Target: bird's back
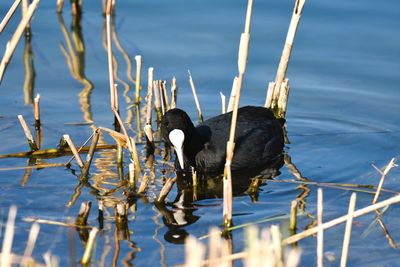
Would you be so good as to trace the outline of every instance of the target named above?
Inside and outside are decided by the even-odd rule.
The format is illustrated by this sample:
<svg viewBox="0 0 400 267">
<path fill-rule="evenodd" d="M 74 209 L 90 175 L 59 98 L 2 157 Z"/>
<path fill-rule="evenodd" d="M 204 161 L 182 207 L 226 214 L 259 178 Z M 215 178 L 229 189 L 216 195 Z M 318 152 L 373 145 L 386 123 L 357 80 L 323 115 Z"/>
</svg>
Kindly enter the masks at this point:
<svg viewBox="0 0 400 267">
<path fill-rule="evenodd" d="M 235 134 L 235 152 L 231 168 L 235 170 L 246 168 L 251 168 L 267 162 L 273 159 L 282 152 L 283 144 L 282 122 L 275 119 L 273 113 L 266 108 L 260 107 L 247 106 L 239 109 Z M 229 136 L 232 113 L 226 113 L 207 120 L 196 128 L 197 130 L 204 139 L 205 143 L 204 147 L 196 156 L 196 168 L 201 171 L 208 172 L 215 172 L 222 171 L 224 167 L 226 155 L 226 147 Z"/>
</svg>

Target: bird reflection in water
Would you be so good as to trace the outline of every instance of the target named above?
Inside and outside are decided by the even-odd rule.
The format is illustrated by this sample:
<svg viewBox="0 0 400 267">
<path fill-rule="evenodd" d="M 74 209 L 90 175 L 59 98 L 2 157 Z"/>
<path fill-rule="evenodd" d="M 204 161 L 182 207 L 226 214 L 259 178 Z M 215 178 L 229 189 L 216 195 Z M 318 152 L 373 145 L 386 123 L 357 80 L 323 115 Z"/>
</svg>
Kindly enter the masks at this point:
<svg viewBox="0 0 400 267">
<path fill-rule="evenodd" d="M 193 180 L 192 173 L 181 171 L 177 173 L 177 195 L 174 201 L 165 203 L 156 203 L 156 207 L 162 215 L 164 224 L 168 229 L 163 238 L 168 242 L 176 244 L 183 244 L 186 237 L 190 234 L 183 228 L 194 223 L 200 219 L 200 216 L 194 213 L 201 205 L 196 202 L 200 200 L 222 198 L 223 196 L 223 174 L 208 174 L 197 173 L 197 185 L 193 186 Z M 249 195 L 252 201 L 256 203 L 258 199 L 259 187 L 266 184 L 268 179 L 272 179 L 280 174 L 279 170 L 284 164 L 283 155 L 270 164 L 261 168 L 247 169 L 232 173 L 232 184 L 233 196 Z"/>
</svg>

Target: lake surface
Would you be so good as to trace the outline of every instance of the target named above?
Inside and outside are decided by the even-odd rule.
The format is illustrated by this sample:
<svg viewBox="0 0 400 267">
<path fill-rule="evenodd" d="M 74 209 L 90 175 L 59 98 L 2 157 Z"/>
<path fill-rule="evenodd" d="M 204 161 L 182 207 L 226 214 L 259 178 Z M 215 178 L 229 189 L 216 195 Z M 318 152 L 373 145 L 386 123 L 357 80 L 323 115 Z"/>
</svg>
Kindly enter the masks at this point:
<svg viewBox="0 0 400 267">
<path fill-rule="evenodd" d="M 392 158 L 400 156 L 400 2 L 396 0 L 378 1 L 329 1 L 315 0 L 306 2 L 297 34 L 287 75 L 291 88 L 288 105 L 286 130 L 290 143 L 286 145 L 287 156 L 305 178 L 315 183 L 347 183 L 377 186 L 380 176 L 371 164 L 383 168 Z M 61 17 L 56 14 L 55 1 L 42 1 L 31 23 L 32 33 L 30 44 L 22 39 L 10 63 L 0 86 L 0 154 L 28 151 L 28 146 L 17 118 L 21 113 L 33 128 L 32 100 L 37 93 L 41 94 L 42 148 L 55 148 L 63 134 L 69 134 L 76 144 L 81 144 L 89 137 L 95 127 L 113 128 L 113 116 L 109 108 L 107 55 L 103 43 L 104 18 L 100 1 L 84 1 L 82 23 L 73 26 L 70 4 L 66 3 Z M 199 237 L 207 234 L 210 226 L 220 226 L 222 219 L 222 199 L 210 198 L 196 201 L 187 215 L 187 226 L 171 227 L 164 213 L 179 214 L 179 208 L 169 205 L 161 212 L 153 203 L 166 178 L 174 177 L 173 169 L 162 158 L 164 145 L 159 144 L 154 163 L 155 176 L 146 193 L 146 198 L 139 199 L 130 209 L 128 217 L 129 239 L 119 241 L 120 252 L 115 261 L 114 217 L 112 205 L 124 199 L 115 160 L 116 150 L 97 151 L 91 170 L 90 187 L 84 186 L 75 205 L 66 207 L 79 183 L 79 169 L 74 161 L 71 168 L 56 168 L 34 169 L 26 181 L 26 170 L 2 170 L 6 168 L 27 166 L 27 158 L 0 159 L 0 217 L 4 227 L 9 207 L 14 203 L 18 208 L 13 252 L 23 254 L 31 223 L 25 222 L 23 218 L 32 217 L 65 222 L 76 217 L 81 201 L 93 201 L 88 224 L 97 226 L 97 200 L 109 193 L 104 229 L 98 237 L 93 258 L 94 265 L 110 266 L 113 261 L 120 266 L 174 265 L 184 263 L 184 246 L 179 244 L 179 237 L 189 234 Z M 155 78 L 170 81 L 176 75 L 179 89 L 178 106 L 188 112 L 195 122 L 197 115 L 187 75 L 188 68 L 192 73 L 205 118 L 214 116 L 221 112 L 220 91 L 229 97 L 233 77 L 237 74 L 237 53 L 240 34 L 243 30 L 246 1 L 125 1 L 117 1 L 114 30 L 120 44 L 135 66 L 134 56 L 141 54 L 143 59 L 142 81 L 147 81 L 147 67 L 155 67 Z M 254 2 L 249 56 L 240 105 L 263 105 L 268 82 L 274 80 L 293 7 L 293 1 L 268 1 Z M 279 169 L 280 175 L 260 187 L 257 200 L 244 193 L 233 198 L 234 225 L 278 217 L 257 225 L 263 227 L 278 224 L 286 231 L 291 201 L 302 196 L 298 221 L 298 233 L 314 222 L 316 217 L 317 185 L 302 183 L 290 172 L 286 165 Z M 380 225 L 373 222 L 376 216 L 372 213 L 354 220 L 348 266 L 392 266 L 398 263 L 399 250 L 390 245 Z M 43 224 L 32 256 L 41 262 L 43 253 L 49 252 L 59 257 L 61 266 L 78 264 L 83 248 L 75 229 Z M 132 136 L 136 136 L 136 112 L 132 104 L 135 88 L 127 73 L 126 59 L 116 45 L 114 36 L 113 50 L 119 66 L 116 81 L 119 85 L 121 113 Z M 347 213 L 349 199 L 353 190 L 323 186 L 324 191 L 324 222 Z M 327 266 L 337 266 L 340 261 L 344 224 L 325 231 L 325 251 L 332 257 L 324 259 Z M 382 219 L 395 243 L 400 243 L 400 228 L 398 223 L 399 205 L 393 205 L 386 210 Z M 302 250 L 302 266 L 316 265 L 316 237 L 310 237 L 298 242 Z M 400 168 L 393 168 L 386 178 L 384 187 L 393 192 L 383 192 L 380 199 L 389 198 L 399 191 Z M 2 54 L 20 19 L 20 9 L 0 36 L 0 50 Z M 373 194 L 358 191 L 356 208 L 368 206 L 372 202 Z M 234 230 L 232 234 L 235 253 L 243 250 L 243 230 Z M 24 52 L 32 55 L 25 60 L 34 66 L 35 77 L 30 79 L 25 76 Z M 4 17 L 13 0 L 1 0 L 0 17 Z M 41 160 L 52 163 L 65 163 L 67 156 Z M 138 145 L 143 168 L 146 151 L 144 145 Z M 175 186 L 167 198 L 172 202 L 178 193 Z M 71 252 L 71 242 L 75 245 L 76 253 Z M 102 142 L 113 142 L 107 135 Z M 127 174 L 127 157 L 123 168 Z M 76 67 L 72 72 L 68 62 Z M 71 56 L 70 45 L 76 56 Z M 147 90 L 142 90 L 143 99 Z"/>
</svg>

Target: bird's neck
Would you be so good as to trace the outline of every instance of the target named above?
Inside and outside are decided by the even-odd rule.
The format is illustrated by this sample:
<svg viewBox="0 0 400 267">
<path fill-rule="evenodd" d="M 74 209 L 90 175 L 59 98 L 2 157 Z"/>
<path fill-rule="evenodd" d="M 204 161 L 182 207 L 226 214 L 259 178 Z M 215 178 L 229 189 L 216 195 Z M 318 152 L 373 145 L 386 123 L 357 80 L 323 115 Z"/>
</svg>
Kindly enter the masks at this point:
<svg viewBox="0 0 400 267">
<path fill-rule="evenodd" d="M 192 166 L 195 167 L 195 156 L 196 156 L 198 152 L 202 150 L 205 142 L 203 137 L 198 132 L 195 127 L 194 127 L 190 129 L 190 133 L 189 133 L 185 135 L 184 148 L 184 153 L 187 158 Z"/>
</svg>

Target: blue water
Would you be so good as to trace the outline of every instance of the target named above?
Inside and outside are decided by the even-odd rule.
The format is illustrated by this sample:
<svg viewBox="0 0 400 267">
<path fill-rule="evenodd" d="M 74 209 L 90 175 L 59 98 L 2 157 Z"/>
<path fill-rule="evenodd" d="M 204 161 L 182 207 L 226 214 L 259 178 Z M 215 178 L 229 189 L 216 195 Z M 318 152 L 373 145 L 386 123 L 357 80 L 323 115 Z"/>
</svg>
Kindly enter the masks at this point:
<svg viewBox="0 0 400 267">
<path fill-rule="evenodd" d="M 287 74 L 291 88 L 286 118 L 288 138 L 287 153 L 305 178 L 317 182 L 377 185 L 380 177 L 370 164 L 383 168 L 392 158 L 400 156 L 400 94 L 398 89 L 400 82 L 400 4 L 397 0 L 377 1 L 314 1 L 306 2 Z M 102 34 L 104 21 L 100 2 L 84 1 L 80 36 L 71 30 L 72 17 L 69 2 L 65 5 L 61 23 L 55 11 L 55 1 L 42 1 L 32 21 L 31 45 L 35 74 L 33 93 L 24 91 L 24 37 L 20 42 L 0 86 L 0 154 L 28 151 L 28 147 L 17 118 L 21 113 L 32 126 L 32 97 L 40 92 L 43 137 L 42 148 L 56 147 L 63 134 L 70 134 L 76 144 L 83 143 L 97 125 L 113 129 L 113 117 L 109 109 L 107 55 L 103 46 Z M 196 121 L 197 116 L 186 70 L 191 71 L 206 119 L 221 111 L 219 92 L 229 96 L 233 78 L 237 71 L 237 54 L 239 38 L 244 26 L 246 1 L 220 1 L 206 3 L 202 1 L 117 1 L 115 27 L 120 43 L 133 62 L 133 78 L 135 74 L 134 56 L 139 54 L 143 57 L 142 84 L 146 88 L 147 67 L 155 67 L 155 78 L 170 81 L 175 75 L 179 86 L 178 105 Z M 70 218 L 75 219 L 81 201 L 93 201 L 93 206 L 89 218 L 89 225 L 97 226 L 97 199 L 105 192 L 115 187 L 119 181 L 114 150 L 97 153 L 91 171 L 91 183 L 99 192 L 84 186 L 77 203 L 69 208 L 65 207 L 79 182 L 79 167 L 74 163 L 72 168 L 77 174 L 66 168 L 34 169 L 25 185 L 21 185 L 25 170 L 0 170 L 0 216 L 5 223 L 10 204 L 17 205 L 18 211 L 13 252 L 23 254 L 31 223 L 23 221 L 27 216 L 66 222 Z M 249 56 L 240 105 L 263 105 L 268 81 L 274 80 L 293 6 L 293 1 L 268 1 L 254 2 Z M 128 213 L 129 241 L 121 240 L 117 266 L 176 265 L 184 262 L 184 246 L 166 241 L 165 235 L 171 232 L 153 202 L 162 187 L 164 165 L 160 155 L 156 155 L 156 178 L 146 192 L 147 200 L 139 199 Z M 290 204 L 301 192 L 298 183 L 284 182 L 295 178 L 285 165 L 276 179 L 262 186 L 256 203 L 247 194 L 236 196 L 233 204 L 235 225 L 289 213 Z M 348 262 L 349 266 L 397 265 L 399 251 L 390 246 L 379 224 L 368 227 L 375 217 L 370 214 L 359 218 L 354 222 Z M 33 256 L 42 263 L 42 254 L 48 251 L 58 257 L 61 266 L 78 263 L 84 250 L 75 229 L 42 224 Z M 110 266 L 115 252 L 113 205 L 124 197 L 120 189 L 109 197 L 104 231 L 98 237 L 93 261 L 95 266 Z M 187 233 L 199 237 L 207 234 L 209 227 L 221 225 L 222 202 L 219 198 L 196 201 L 195 222 L 181 228 Z M 130 105 L 134 95 L 134 86 L 126 74 L 126 62 L 114 42 L 113 47 L 119 66 L 118 70 L 121 113 L 132 136 L 136 135 L 136 114 Z M 351 191 L 324 187 L 324 222 L 346 213 Z M 69 50 L 63 27 L 73 43 L 82 39 L 85 48 L 82 55 L 80 81 L 73 77 L 61 48 Z M 344 224 L 325 231 L 325 251 L 335 256 L 335 261 L 325 260 L 326 266 L 337 266 L 340 261 Z M 318 186 L 308 185 L 304 211 L 299 215 L 298 232 L 314 220 L 304 214 L 316 216 L 316 193 Z M 393 205 L 384 214 L 383 221 L 395 242 L 400 241 L 400 231 L 397 221 L 399 205 Z M 299 242 L 303 252 L 301 266 L 316 265 L 316 238 L 310 237 Z M 0 54 L 4 53 L 6 43 L 12 35 L 20 18 L 20 9 L 0 36 Z M 399 169 L 394 167 L 386 178 L 384 188 L 399 192 Z M 0 168 L 27 166 L 27 159 L 0 159 Z M 243 249 L 243 230 L 237 230 L 232 232 L 235 253 Z M 372 203 L 373 194 L 358 192 L 357 209 Z M 0 18 L 4 16 L 13 1 L 3 0 L 0 4 Z M 279 223 L 285 229 L 287 218 L 261 223 L 260 228 Z M 64 163 L 69 156 L 43 160 L 55 163 Z M 172 202 L 178 191 L 174 188 L 167 199 Z M 394 193 L 384 192 L 380 199 L 391 197 Z M 76 255 L 71 256 L 71 242 L 75 245 Z M 143 160 L 146 148 L 138 145 Z M 84 76 L 94 87 L 82 84 Z M 174 177 L 173 172 L 167 170 L 166 177 Z"/>
</svg>

